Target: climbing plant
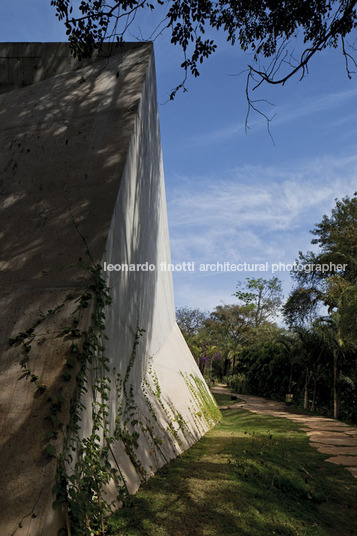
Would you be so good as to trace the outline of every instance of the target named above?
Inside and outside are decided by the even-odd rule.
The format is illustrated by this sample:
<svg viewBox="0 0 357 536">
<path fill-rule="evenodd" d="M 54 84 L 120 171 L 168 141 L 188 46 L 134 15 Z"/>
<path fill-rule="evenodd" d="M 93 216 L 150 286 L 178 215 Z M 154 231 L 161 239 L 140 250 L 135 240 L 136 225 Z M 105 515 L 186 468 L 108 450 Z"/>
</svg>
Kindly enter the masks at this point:
<svg viewBox="0 0 357 536">
<path fill-rule="evenodd" d="M 48 408 L 45 418 L 49 426 L 45 454 L 56 461 L 56 476 L 53 491 L 56 497 L 54 505 L 63 508 L 66 516 L 66 527 L 60 530 L 59 535 L 78 536 L 105 535 L 107 520 L 113 509 L 130 499 L 128 487 L 121 469 L 122 460 L 116 460 L 114 443 L 119 441 L 142 481 L 146 480 L 149 476 L 137 452 L 141 434 L 150 446 L 150 455 L 154 457 L 151 470 L 169 461 L 174 452 L 179 453 L 183 443 L 192 444 L 195 438 L 183 416 L 178 412 L 170 401 L 164 400 L 158 378 L 150 359 L 146 376 L 140 387 L 147 411 L 141 412 L 135 400 L 134 385 L 130 381 L 139 343 L 144 330 L 137 324 L 131 353 L 124 375 L 116 374 L 115 381 L 109 360 L 105 352 L 105 312 L 111 301 L 110 292 L 103 275 L 101 265 L 95 264 L 88 250 L 89 263 L 79 261 L 80 268 L 84 270 L 87 276 L 79 294 L 67 294 L 62 302 L 38 317 L 28 329 L 9 340 L 10 346 L 21 346 L 21 359 L 22 379 L 31 381 L 43 395 L 48 389 L 39 374 L 35 373 L 32 356 L 34 341 L 44 333 L 69 342 L 69 347 L 59 387 L 47 397 Z M 195 409 L 191 409 L 196 426 L 202 419 L 211 424 L 218 415 L 204 385 L 198 378 L 184 376 L 185 381 L 193 398 L 192 403 Z M 51 330 L 43 323 L 67 307 L 72 311 L 67 326 Z M 91 404 L 91 420 L 90 433 L 82 433 L 82 416 L 88 409 L 88 399 Z M 111 418 L 111 401 L 114 392 L 116 403 L 116 412 L 114 423 Z M 107 489 L 110 484 L 114 485 L 116 492 L 115 500 L 108 499 Z M 69 407 L 69 421 L 64 423 L 67 404 L 66 392 L 71 392 Z M 157 414 L 158 407 L 165 416 L 166 428 L 159 421 Z M 171 454 L 163 448 L 164 443 L 171 445 Z M 155 409 L 152 403 L 155 399 L 158 405 Z"/>
</svg>

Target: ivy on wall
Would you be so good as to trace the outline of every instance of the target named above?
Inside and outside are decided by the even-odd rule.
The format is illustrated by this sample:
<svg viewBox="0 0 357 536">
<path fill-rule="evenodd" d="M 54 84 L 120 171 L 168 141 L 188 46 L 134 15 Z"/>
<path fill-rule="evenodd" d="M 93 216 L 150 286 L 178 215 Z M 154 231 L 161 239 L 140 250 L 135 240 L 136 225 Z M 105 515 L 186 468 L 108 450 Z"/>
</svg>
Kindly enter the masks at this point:
<svg viewBox="0 0 357 536">
<path fill-rule="evenodd" d="M 47 399 L 48 409 L 46 420 L 50 424 L 47 436 L 46 455 L 56 459 L 55 505 L 63 508 L 66 518 L 66 528 L 61 529 L 60 535 L 81 536 L 104 535 L 108 516 L 122 503 L 130 500 L 128 487 L 121 469 L 121 460 L 116 459 L 114 444 L 119 441 L 142 481 L 146 480 L 149 475 L 137 453 L 141 435 L 150 446 L 149 455 L 153 457 L 152 471 L 170 459 L 173 453 L 179 453 L 184 440 L 188 446 L 196 440 L 185 419 L 169 400 L 164 400 L 157 375 L 150 360 L 146 376 L 140 388 L 147 407 L 146 415 L 140 412 L 134 396 L 134 387 L 129 378 L 137 355 L 138 346 L 144 330 L 137 325 L 131 354 L 123 377 L 117 374 L 114 382 L 109 360 L 105 354 L 105 308 L 111 304 L 110 292 L 102 273 L 102 266 L 92 262 L 87 266 L 80 260 L 80 266 L 89 274 L 88 283 L 79 296 L 67 295 L 63 302 L 39 317 L 28 329 L 9 340 L 10 346 L 21 346 L 21 358 L 22 378 L 31 381 L 41 394 L 46 393 L 47 387 L 32 369 L 32 358 L 33 343 L 40 334 L 40 327 L 46 319 L 56 315 L 70 302 L 73 311 L 70 324 L 58 331 L 45 332 L 71 341 L 58 392 Z M 198 430 L 213 425 L 220 417 L 219 411 L 202 380 L 198 376 L 181 373 L 192 397 L 190 411 Z M 91 429 L 89 434 L 83 437 L 80 419 L 86 409 L 84 401 L 90 391 L 91 405 Z M 69 420 L 65 425 L 63 385 L 73 385 L 69 411 Z M 111 397 L 114 392 L 116 401 L 116 411 L 115 422 L 111 424 Z M 110 501 L 106 492 L 109 485 L 114 485 L 117 493 L 116 500 Z M 158 416 L 159 412 L 165 415 L 165 426 Z M 90 316 L 89 326 L 82 326 Z M 171 453 L 167 451 L 167 443 L 170 447 Z M 157 403 L 154 409 L 153 400 Z"/>
</svg>

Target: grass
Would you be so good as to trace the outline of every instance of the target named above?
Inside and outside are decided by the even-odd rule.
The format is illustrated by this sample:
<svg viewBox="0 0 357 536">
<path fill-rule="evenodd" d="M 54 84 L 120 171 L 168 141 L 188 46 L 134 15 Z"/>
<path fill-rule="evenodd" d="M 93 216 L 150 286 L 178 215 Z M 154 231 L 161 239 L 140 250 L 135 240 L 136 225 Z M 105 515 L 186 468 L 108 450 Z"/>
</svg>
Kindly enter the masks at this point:
<svg viewBox="0 0 357 536">
<path fill-rule="evenodd" d="M 234 400 L 231 399 L 231 395 L 214 393 L 214 396 L 218 405 L 221 406 L 230 406 L 243 401 L 244 400 L 240 399 L 238 395 L 235 395 L 237 398 Z"/>
<path fill-rule="evenodd" d="M 299 430 L 299 426 L 286 419 L 253 414 L 244 410 L 229 409 L 223 412 L 223 420 L 192 448 L 163 468 L 143 486 L 131 502 L 112 517 L 108 533 L 119 536 L 268 536 L 272 535 L 295 536 L 348 536 L 357 535 L 357 515 L 356 510 L 357 482 L 348 471 L 339 466 L 323 461 L 326 457 L 310 446 L 306 434 Z M 231 400 L 225 395 L 217 395 L 218 404 L 226 404 Z"/>
</svg>

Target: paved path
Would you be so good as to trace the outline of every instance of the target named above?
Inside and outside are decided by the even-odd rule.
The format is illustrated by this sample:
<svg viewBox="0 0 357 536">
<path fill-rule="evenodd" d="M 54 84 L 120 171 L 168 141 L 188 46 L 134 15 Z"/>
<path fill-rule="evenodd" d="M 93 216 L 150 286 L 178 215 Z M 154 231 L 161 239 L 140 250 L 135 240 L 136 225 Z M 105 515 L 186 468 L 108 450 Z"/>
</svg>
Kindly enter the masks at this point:
<svg viewBox="0 0 357 536">
<path fill-rule="evenodd" d="M 238 394 L 240 401 L 231 405 L 225 406 L 220 406 L 220 409 L 246 409 L 255 413 L 287 418 L 302 425 L 302 430 L 306 431 L 309 437 L 311 446 L 316 447 L 320 452 L 332 455 L 326 461 L 342 465 L 352 473 L 355 478 L 357 478 L 357 428 L 333 419 L 310 415 L 306 415 L 296 412 L 291 408 L 282 403 L 259 397 L 248 395 Z M 214 393 L 227 394 L 236 394 L 221 385 L 212 388 Z"/>
</svg>

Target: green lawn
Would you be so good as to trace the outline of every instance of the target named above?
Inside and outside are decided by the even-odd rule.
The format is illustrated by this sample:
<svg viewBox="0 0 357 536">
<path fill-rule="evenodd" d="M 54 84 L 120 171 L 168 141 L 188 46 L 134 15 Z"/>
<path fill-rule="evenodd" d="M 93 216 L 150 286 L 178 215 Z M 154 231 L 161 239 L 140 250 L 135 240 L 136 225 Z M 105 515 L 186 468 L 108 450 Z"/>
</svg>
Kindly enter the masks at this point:
<svg viewBox="0 0 357 536">
<path fill-rule="evenodd" d="M 306 434 L 300 431 L 297 425 L 286 419 L 256 415 L 244 410 L 229 409 L 223 412 L 223 420 L 191 449 L 162 469 L 143 486 L 130 505 L 126 506 L 111 518 L 109 534 L 124 536 L 266 536 L 274 535 L 295 536 L 320 536 L 324 535 L 345 536 L 357 535 L 357 483 L 351 474 L 343 468 L 324 461 L 326 457 L 309 446 Z M 228 399 L 217 395 L 218 404 L 226 404 Z"/>
<path fill-rule="evenodd" d="M 244 400 L 240 399 L 238 395 L 234 395 L 238 397 L 237 398 L 236 400 L 232 400 L 230 394 L 214 394 L 216 401 L 219 406 L 223 406 L 232 405 L 243 401 Z"/>
</svg>

